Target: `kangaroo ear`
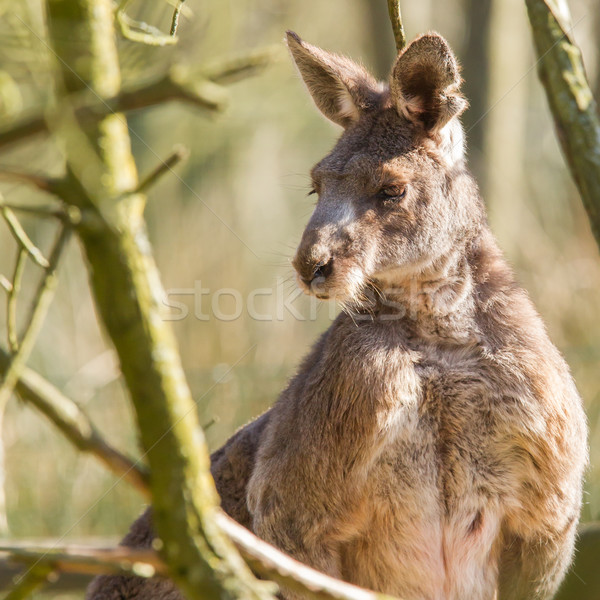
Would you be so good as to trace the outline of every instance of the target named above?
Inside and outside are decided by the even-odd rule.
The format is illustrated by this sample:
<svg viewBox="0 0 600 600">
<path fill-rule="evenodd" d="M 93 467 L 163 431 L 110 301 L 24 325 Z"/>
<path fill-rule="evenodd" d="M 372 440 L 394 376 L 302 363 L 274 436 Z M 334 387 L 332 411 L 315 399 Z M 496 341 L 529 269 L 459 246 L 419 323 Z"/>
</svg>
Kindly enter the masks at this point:
<svg viewBox="0 0 600 600">
<path fill-rule="evenodd" d="M 461 80 L 458 63 L 446 40 L 437 33 L 428 33 L 414 40 L 398 57 L 393 68 L 390 83 L 391 97 L 399 112 L 412 121 L 420 123 L 428 133 L 436 133 L 446 125 L 452 118 L 460 115 L 466 108 L 468 104 L 459 91 Z"/>
<path fill-rule="evenodd" d="M 347 127 L 358 120 L 360 112 L 376 106 L 381 96 L 382 87 L 366 70 L 349 59 L 323 50 L 305 42 L 295 32 L 287 31 L 287 43 L 295 63 L 305 84 L 317 107 L 327 118 L 342 126 Z"/>
</svg>

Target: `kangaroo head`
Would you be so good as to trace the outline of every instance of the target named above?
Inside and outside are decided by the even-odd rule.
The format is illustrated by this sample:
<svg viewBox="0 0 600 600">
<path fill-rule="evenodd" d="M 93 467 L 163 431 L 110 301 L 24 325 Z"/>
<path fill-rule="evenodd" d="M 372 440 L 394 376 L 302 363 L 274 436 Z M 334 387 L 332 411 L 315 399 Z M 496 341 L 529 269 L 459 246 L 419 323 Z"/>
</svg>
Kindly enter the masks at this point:
<svg viewBox="0 0 600 600">
<path fill-rule="evenodd" d="M 463 133 L 459 117 L 468 104 L 458 91 L 461 81 L 458 64 L 446 41 L 436 33 L 424 34 L 411 43 L 396 59 L 388 84 L 377 82 L 365 69 L 348 59 L 325 51 L 303 41 L 295 34 L 288 31 L 287 40 L 292 56 L 315 104 L 326 117 L 343 127 L 344 131 L 333 150 L 312 169 L 313 190 L 318 194 L 318 201 L 293 260 L 301 287 L 320 298 L 335 297 L 343 302 L 358 301 L 368 285 L 383 289 L 388 283 L 397 286 L 426 271 L 474 234 L 484 220 L 483 211 L 475 185 L 465 168 Z"/>
</svg>

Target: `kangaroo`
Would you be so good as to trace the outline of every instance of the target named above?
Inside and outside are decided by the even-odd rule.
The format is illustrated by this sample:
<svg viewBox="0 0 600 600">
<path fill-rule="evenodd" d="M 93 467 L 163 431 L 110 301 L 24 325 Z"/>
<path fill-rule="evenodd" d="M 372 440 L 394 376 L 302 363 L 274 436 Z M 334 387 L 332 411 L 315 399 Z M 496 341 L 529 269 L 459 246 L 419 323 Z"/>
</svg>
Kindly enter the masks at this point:
<svg viewBox="0 0 600 600">
<path fill-rule="evenodd" d="M 410 600 L 547 600 L 555 593 L 571 561 L 582 496 L 582 480 L 587 461 L 587 430 L 582 404 L 566 363 L 551 342 L 526 292 L 518 286 L 489 229 L 477 185 L 466 168 L 461 114 L 466 108 L 457 61 L 446 41 L 434 32 L 418 37 L 397 56 L 388 84 L 380 83 L 353 61 L 314 47 L 289 31 L 286 38 L 295 64 L 318 109 L 344 131 L 332 151 L 312 169 L 313 190 L 319 197 L 293 260 L 300 287 L 322 299 L 337 299 L 345 308 L 317 342 L 273 408 L 237 433 L 212 456 L 212 470 L 225 510 L 257 535 L 310 566 L 354 584 Z M 181 598 L 170 582 L 102 576 L 92 584 L 87 598 Z M 152 537 L 150 512 L 135 523 L 124 544 L 149 545 Z M 285 599 L 298 597 L 283 590 Z"/>
</svg>

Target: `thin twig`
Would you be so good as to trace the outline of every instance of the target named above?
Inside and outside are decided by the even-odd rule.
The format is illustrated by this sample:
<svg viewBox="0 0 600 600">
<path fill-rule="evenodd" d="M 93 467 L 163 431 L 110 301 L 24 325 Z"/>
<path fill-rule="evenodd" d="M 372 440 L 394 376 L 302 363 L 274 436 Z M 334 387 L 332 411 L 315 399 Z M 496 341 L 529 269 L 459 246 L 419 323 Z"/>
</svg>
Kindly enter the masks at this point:
<svg viewBox="0 0 600 600">
<path fill-rule="evenodd" d="M 227 97 L 226 91 L 215 84 L 210 89 L 206 86 L 197 85 L 192 81 L 190 72 L 175 64 L 167 75 L 162 75 L 142 85 L 133 86 L 128 91 L 124 91 L 115 97 L 100 101 L 96 98 L 86 98 L 79 106 L 75 105 L 75 112 L 78 120 L 83 124 L 96 121 L 110 114 L 137 110 L 176 100 L 180 100 L 209 111 L 219 111 L 224 108 Z M 49 131 L 44 115 L 35 115 L 4 128 L 0 128 L 0 148 L 24 141 L 35 135 Z M 178 75 L 182 71 L 186 72 L 184 78 Z"/>
<path fill-rule="evenodd" d="M 28 236 L 12 210 L 6 206 L 1 206 L 0 208 L 2 215 L 15 239 L 22 249 L 26 251 L 37 264 L 43 268 L 47 269 L 49 266 L 48 260 L 44 257 L 42 253 L 33 243 Z"/>
<path fill-rule="evenodd" d="M 56 195 L 60 191 L 62 180 L 41 175 L 2 167 L 0 170 L 0 179 L 14 180 L 31 185 L 45 192 Z"/>
<path fill-rule="evenodd" d="M 16 322 L 17 320 L 17 301 L 21 286 L 21 282 L 27 256 L 27 252 L 24 248 L 20 248 L 16 258 L 12 281 L 12 285 L 11 289 L 8 293 L 7 300 L 7 335 L 9 348 L 12 354 L 17 353 L 19 345 Z"/>
<path fill-rule="evenodd" d="M 121 453 L 102 438 L 87 415 L 78 404 L 64 394 L 43 377 L 25 366 L 21 371 L 16 387 L 16 392 L 22 400 L 32 405 L 42 413 L 80 450 L 94 455 L 114 474 L 125 479 L 145 495 L 149 495 L 149 475 L 144 467 Z M 11 361 L 10 356 L 0 348 L 0 373 L 6 373 Z"/>
<path fill-rule="evenodd" d="M 155 551 L 122 547 L 113 548 L 67 547 L 38 547 L 10 546 L 0 546 L 0 555 L 4 553 L 6 560 L 23 564 L 43 565 L 60 572 L 98 574 L 110 573 L 114 574 L 135 575 L 141 577 L 149 577 L 166 574 L 166 567 Z"/>
<path fill-rule="evenodd" d="M 394 35 L 397 51 L 401 52 L 406 45 L 406 39 L 402 21 L 400 4 L 400 0 L 388 0 L 388 9 Z"/>
<path fill-rule="evenodd" d="M 145 22 L 136 20 L 129 16 L 125 11 L 131 0 L 123 0 L 118 7 L 116 13 L 116 21 L 124 38 L 133 41 L 155 46 L 162 46 L 174 44 L 178 41 L 176 36 L 163 34 L 159 29 Z"/>
<path fill-rule="evenodd" d="M 54 570 L 52 566 L 44 564 L 39 564 L 29 569 L 21 575 L 17 576 L 15 584 L 11 590 L 4 598 L 4 600 L 24 600 L 47 583 Z"/>
<path fill-rule="evenodd" d="M 175 148 L 172 153 L 141 181 L 135 193 L 143 193 L 153 186 L 160 177 L 171 170 L 179 162 L 186 159 L 189 155 L 188 149 L 180 145 Z"/>
<path fill-rule="evenodd" d="M 285 56 L 281 46 L 272 45 L 245 53 L 241 55 L 214 60 L 206 64 L 202 65 L 199 69 L 201 76 L 216 83 L 223 84 L 227 84 L 235 82 L 253 75 L 259 72 L 267 66 Z"/>
<path fill-rule="evenodd" d="M 4 378 L 0 387 L 0 410 L 10 397 L 19 378 L 21 372 L 33 348 L 34 343 L 54 293 L 56 285 L 56 270 L 63 250 L 70 235 L 71 229 L 67 226 L 62 226 L 49 260 L 49 265 L 38 287 L 27 322 L 28 324 L 22 338 L 19 349 L 12 357 L 9 365 L 4 374 Z"/>
<path fill-rule="evenodd" d="M 178 0 L 178 3 L 174 11 L 170 30 L 170 34 L 172 37 L 176 36 L 179 23 L 179 20 L 185 0 Z"/>
<path fill-rule="evenodd" d="M 65 219 L 67 216 L 66 211 L 56 207 L 45 205 L 23 205 L 1 202 L 0 201 L 0 206 L 9 208 L 14 212 L 21 212 L 43 217 L 54 217 L 60 219 Z"/>
</svg>

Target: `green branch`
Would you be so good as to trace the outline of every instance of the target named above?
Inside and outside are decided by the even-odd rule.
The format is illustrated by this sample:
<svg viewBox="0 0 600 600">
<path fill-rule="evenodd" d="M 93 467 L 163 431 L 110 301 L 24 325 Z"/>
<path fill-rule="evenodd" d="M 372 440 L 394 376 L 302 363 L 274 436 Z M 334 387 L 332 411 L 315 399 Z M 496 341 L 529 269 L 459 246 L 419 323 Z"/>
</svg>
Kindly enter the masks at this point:
<svg viewBox="0 0 600 600">
<path fill-rule="evenodd" d="M 141 439 L 150 468 L 152 501 L 156 531 L 163 543 L 162 553 L 171 575 L 189 600 L 221 599 L 272 600 L 272 586 L 255 578 L 233 545 L 213 522 L 218 509 L 218 497 L 210 472 L 210 459 L 193 400 L 185 378 L 172 329 L 162 317 L 161 304 L 164 293 L 147 237 L 143 216 L 144 196 L 130 192 L 137 187 L 137 174 L 131 153 L 127 125 L 122 115 L 109 115 L 92 123 L 85 131 L 100 159 L 100 168 L 86 184 L 86 190 L 92 190 L 94 197 L 88 197 L 83 189 L 81 198 L 68 200 L 91 211 L 102 205 L 97 225 L 90 229 L 83 220 L 77 230 L 90 266 L 91 286 L 98 311 L 117 352 L 122 372 L 135 409 Z M 68 93 L 79 92 L 88 86 L 95 91 L 101 104 L 111 97 L 119 97 L 119 72 L 111 0 L 72 0 L 72 2 L 48 2 L 49 29 L 52 44 L 60 59 L 62 77 L 56 89 L 66 88 L 60 83 L 69 82 Z M 77 174 L 78 146 L 63 132 L 68 168 Z M 61 22 L 80 32 L 80 39 L 89 40 L 86 61 L 80 60 L 81 44 L 64 36 Z M 171 71 L 171 79 L 186 90 L 187 71 Z M 188 90 L 197 94 L 196 82 Z"/>
<path fill-rule="evenodd" d="M 562 150 L 587 212 L 596 241 L 600 246 L 600 119 L 598 115 L 598 107 L 594 99 L 587 80 L 580 50 L 574 42 L 564 23 L 552 7 L 553 4 L 561 4 L 561 15 L 569 14 L 564 0 L 526 0 L 536 50 L 539 60 L 539 77 L 544 87 Z"/>
<path fill-rule="evenodd" d="M 394 35 L 397 51 L 401 52 L 406 45 L 406 38 L 403 26 L 400 4 L 400 0 L 388 0 L 388 9 Z"/>
</svg>

